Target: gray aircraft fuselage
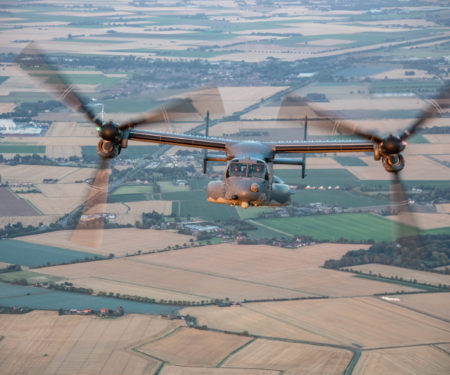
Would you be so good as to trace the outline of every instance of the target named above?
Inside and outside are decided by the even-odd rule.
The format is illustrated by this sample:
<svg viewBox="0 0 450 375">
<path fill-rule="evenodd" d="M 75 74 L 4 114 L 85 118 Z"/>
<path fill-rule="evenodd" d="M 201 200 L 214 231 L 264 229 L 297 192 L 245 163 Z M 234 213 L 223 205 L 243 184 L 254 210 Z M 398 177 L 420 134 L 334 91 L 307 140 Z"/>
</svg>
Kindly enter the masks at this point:
<svg viewBox="0 0 450 375">
<path fill-rule="evenodd" d="M 290 197 L 291 193 L 288 185 L 284 184 L 282 180 L 273 175 L 273 163 L 256 158 L 249 157 L 232 159 L 227 163 L 227 167 L 224 180 L 210 181 L 207 190 L 207 198 L 209 202 L 226 204 L 231 205 L 239 205 L 243 208 L 247 208 L 250 206 L 282 206 L 290 204 Z"/>
</svg>

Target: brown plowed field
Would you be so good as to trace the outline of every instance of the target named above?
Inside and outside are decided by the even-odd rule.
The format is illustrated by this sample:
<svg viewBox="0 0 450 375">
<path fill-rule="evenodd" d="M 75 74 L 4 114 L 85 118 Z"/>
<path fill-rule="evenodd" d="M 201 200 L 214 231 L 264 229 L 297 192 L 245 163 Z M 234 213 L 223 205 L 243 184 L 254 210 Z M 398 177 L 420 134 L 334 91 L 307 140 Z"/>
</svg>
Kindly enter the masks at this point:
<svg viewBox="0 0 450 375">
<path fill-rule="evenodd" d="M 107 255 L 112 252 L 117 256 L 123 256 L 127 254 L 133 254 L 140 250 L 143 252 L 157 250 L 162 250 L 169 246 L 182 245 L 189 242 L 193 237 L 176 233 L 171 231 L 162 231 L 149 229 L 143 230 L 132 228 L 119 228 L 117 229 L 108 229 L 103 232 L 103 243 L 100 249 L 87 247 L 76 244 L 71 241 L 72 231 L 59 231 L 30 236 L 26 236 L 15 238 L 18 240 L 37 243 L 45 245 L 90 252 Z M 80 230 L 82 237 L 84 230 Z"/>
<path fill-rule="evenodd" d="M 435 316 L 450 321 L 450 293 L 428 293 L 424 294 L 415 294 L 399 296 L 400 301 L 392 302 L 394 303 L 403 306 Z"/>
<path fill-rule="evenodd" d="M 218 368 L 192 367 L 191 366 L 187 367 L 169 365 L 165 365 L 159 375 L 279 375 L 279 371 L 268 370 L 248 369 L 240 369 Z"/>
<path fill-rule="evenodd" d="M 0 217 L 19 216 L 38 216 L 39 214 L 36 210 L 23 199 L 20 198 L 14 194 L 6 188 L 0 186 Z"/>
<path fill-rule="evenodd" d="M 446 375 L 450 373 L 450 366 L 449 355 L 438 348 L 431 347 L 418 347 L 390 349 L 363 352 L 354 370 L 354 373 L 367 375 L 384 374 L 409 375 L 413 374 L 428 375 Z"/>
<path fill-rule="evenodd" d="M 357 348 L 374 348 L 407 345 L 418 345 L 439 342 L 447 342 L 449 338 L 449 327 L 447 322 L 413 311 L 373 297 L 364 297 L 360 298 L 351 298 L 331 299 L 259 303 L 246 304 L 241 308 L 232 307 L 228 308 L 212 307 L 183 309 L 183 313 L 189 314 L 199 318 L 199 324 L 205 324 L 209 327 L 239 332 L 246 329 L 250 334 L 278 337 L 294 338 L 304 340 L 313 333 L 316 339 L 312 341 L 351 346 Z M 295 329 L 287 330 L 279 330 L 280 323 L 285 327 L 289 326 Z"/>
<path fill-rule="evenodd" d="M 58 316 L 57 312 L 36 311 L 23 315 L 2 315 L 0 322 L 0 335 L 4 337 L 0 344 L 0 374 L 17 375 L 68 374 L 101 375 L 120 374 L 137 375 L 153 373 L 161 363 L 153 358 L 139 356 L 130 350 L 131 346 L 163 336 L 180 325 L 179 321 L 171 321 L 144 315 L 129 315 L 116 319 L 102 319 L 94 317 L 70 316 Z"/>
<path fill-rule="evenodd" d="M 352 277 L 351 273 L 329 270 L 320 267 L 326 259 L 338 258 L 351 249 L 360 249 L 363 245 L 335 244 L 322 244 L 295 250 L 259 245 L 243 245 L 221 244 L 131 257 L 98 262 L 58 266 L 41 269 L 41 272 L 70 279 L 75 285 L 89 287 L 97 291 L 108 291 L 168 300 L 206 300 L 220 298 L 241 301 L 280 298 L 299 298 L 315 296 L 358 296 L 379 293 L 417 290 L 411 287 Z M 111 252 L 120 255 L 135 253 L 137 250 L 148 251 L 168 233 L 188 243 L 189 238 L 178 234 L 164 231 L 142 231 L 135 229 L 115 229 L 104 231 L 104 237 L 106 242 L 101 249 L 85 249 L 93 252 L 107 255 Z M 64 232 L 56 232 L 49 234 L 23 237 L 19 239 L 53 246 L 73 248 L 66 238 L 61 238 Z M 146 240 L 147 244 L 139 247 L 139 238 Z M 85 250 L 84 246 L 75 249 Z M 158 239 L 152 242 L 151 238 Z M 54 241 L 60 239 L 65 241 Z"/>
<path fill-rule="evenodd" d="M 290 374 L 312 373 L 323 374 L 342 374 L 350 361 L 352 356 L 350 351 L 340 349 L 302 344 L 258 339 L 239 351 L 224 362 L 223 367 L 244 368 L 253 368 L 274 369 L 282 371 L 286 371 Z"/>
<path fill-rule="evenodd" d="M 182 328 L 173 334 L 156 341 L 141 346 L 136 350 L 175 365 L 188 366 L 209 366 L 214 367 L 230 353 L 249 342 L 251 338 L 243 336 L 225 334 L 216 332 L 204 331 L 188 328 Z"/>
</svg>

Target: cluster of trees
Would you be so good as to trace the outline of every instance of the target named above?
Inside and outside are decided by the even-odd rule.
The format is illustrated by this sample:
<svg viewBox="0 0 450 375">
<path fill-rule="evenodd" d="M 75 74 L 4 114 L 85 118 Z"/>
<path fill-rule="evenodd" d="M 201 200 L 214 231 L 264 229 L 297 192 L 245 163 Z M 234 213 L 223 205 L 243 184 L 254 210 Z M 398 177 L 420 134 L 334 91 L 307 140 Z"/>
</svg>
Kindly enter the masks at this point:
<svg viewBox="0 0 450 375">
<path fill-rule="evenodd" d="M 0 273 L 14 272 L 21 271 L 22 269 L 20 265 L 9 265 L 4 268 L 2 268 L 0 269 Z"/>
<path fill-rule="evenodd" d="M 65 108 L 60 102 L 55 100 L 45 101 L 40 100 L 36 102 L 23 102 L 14 108 L 14 111 L 12 112 L 0 114 L 0 118 L 13 118 L 17 120 L 24 121 L 30 121 L 32 117 L 37 116 L 39 113 L 47 111 L 53 112 Z"/>
<path fill-rule="evenodd" d="M 323 267 L 333 269 L 362 264 L 375 263 L 398 266 L 423 270 L 430 270 L 436 267 L 448 265 L 450 262 L 450 235 L 442 234 L 438 235 L 429 235 L 405 237 L 390 243 L 385 242 L 373 244 L 368 250 L 356 250 L 347 252 L 341 259 L 337 260 L 332 259 L 325 262 Z"/>
<path fill-rule="evenodd" d="M 152 212 L 148 213 L 143 213 L 142 216 L 142 223 L 141 227 L 144 229 L 152 228 L 150 227 L 160 225 L 165 223 L 165 216 L 153 210 Z"/>
</svg>

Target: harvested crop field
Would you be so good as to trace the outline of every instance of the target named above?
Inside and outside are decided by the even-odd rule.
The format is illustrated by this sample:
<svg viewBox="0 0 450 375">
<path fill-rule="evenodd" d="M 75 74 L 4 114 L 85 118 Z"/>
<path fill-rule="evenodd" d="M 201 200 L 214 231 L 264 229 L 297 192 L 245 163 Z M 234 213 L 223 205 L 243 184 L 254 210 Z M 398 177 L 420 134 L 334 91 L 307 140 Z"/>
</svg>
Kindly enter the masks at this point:
<svg viewBox="0 0 450 375">
<path fill-rule="evenodd" d="M 345 268 L 361 272 L 366 274 L 377 275 L 388 278 L 397 276 L 405 281 L 413 281 L 415 280 L 419 283 L 434 285 L 436 286 L 440 284 L 450 285 L 450 275 L 446 275 L 430 272 L 416 270 L 405 268 L 373 263 L 369 263 L 371 264 L 357 265 Z"/>
<path fill-rule="evenodd" d="M 59 216 L 54 216 L 48 215 L 50 216 L 3 216 L 5 217 L 0 216 L 0 229 L 5 227 L 6 225 L 10 224 L 12 225 L 21 222 L 24 227 L 30 225 L 35 226 L 39 226 L 41 222 L 44 225 L 48 225 L 55 222 L 59 219 Z"/>
<path fill-rule="evenodd" d="M 218 368 L 214 368 L 196 367 L 192 366 L 186 367 L 169 365 L 165 365 L 159 375 L 279 375 L 279 371 L 268 370 L 248 369 L 240 369 Z"/>
<path fill-rule="evenodd" d="M 424 346 L 420 347 L 387 349 L 373 351 L 363 352 L 355 367 L 354 372 L 358 374 L 372 375 L 379 374 L 387 374 L 408 375 L 412 374 L 431 375 L 447 375 L 450 371 L 450 367 L 449 354 L 434 346 Z"/>
<path fill-rule="evenodd" d="M 23 199 L 19 197 L 6 188 L 4 187 L 0 187 L 0 217 L 19 216 L 36 216 L 40 214 L 37 211 Z"/>
<path fill-rule="evenodd" d="M 144 315 L 129 315 L 116 319 L 104 319 L 88 316 L 58 316 L 57 312 L 34 311 L 24 315 L 2 315 L 0 322 L 0 335 L 4 337 L 0 344 L 0 373 L 10 375 L 39 374 L 76 374 L 95 375 L 118 374 L 141 375 L 153 373 L 161 363 L 155 359 L 139 356 L 130 349 L 132 345 L 161 337 L 181 324 L 176 321 L 171 321 Z"/>
<path fill-rule="evenodd" d="M 174 333 L 161 339 L 139 346 L 138 351 L 157 358 L 175 365 L 188 366 L 209 366 L 214 367 L 230 353 L 236 350 L 250 341 L 249 337 L 199 330 L 187 328 L 181 328 Z"/>
<path fill-rule="evenodd" d="M 439 213 L 445 213 L 450 214 L 450 203 L 445 203 L 447 204 L 439 204 L 435 205 L 436 209 Z"/>
<path fill-rule="evenodd" d="M 443 319 L 450 321 L 450 293 L 427 293 L 425 294 L 421 293 L 419 294 L 413 294 L 400 296 L 398 297 L 400 301 L 395 301 L 393 303 L 418 311 Z"/>
<path fill-rule="evenodd" d="M 115 291 L 117 283 L 121 284 L 122 294 L 135 294 L 136 286 L 141 287 L 139 295 L 147 297 L 166 300 L 205 301 L 218 298 L 224 299 L 229 298 L 233 300 L 275 298 L 273 297 L 284 298 L 303 297 L 309 295 L 299 291 L 287 288 L 283 288 L 230 278 L 186 270 L 149 264 L 138 257 L 114 259 L 108 261 L 85 263 L 81 267 L 71 266 L 62 266 L 47 268 L 39 270 L 43 273 L 67 278 L 76 285 L 88 285 L 96 291 L 105 291 L 105 281 L 109 284 L 108 291 Z M 131 288 L 125 288 L 128 284 Z"/>
<path fill-rule="evenodd" d="M 195 316 L 199 319 L 199 324 L 204 324 L 210 327 L 239 332 L 246 329 L 251 335 L 263 335 L 273 337 L 282 337 L 303 340 L 308 340 L 313 335 L 317 338 L 312 341 L 358 348 L 372 348 L 408 345 L 417 345 L 448 341 L 448 323 L 438 319 L 371 297 L 330 299 L 258 303 L 245 304 L 240 308 L 222 308 L 218 307 L 192 308 L 182 309 L 183 313 Z M 280 324 L 285 330 L 279 329 Z"/>
<path fill-rule="evenodd" d="M 408 215 L 402 215 L 386 216 L 388 219 L 408 225 L 413 226 L 417 226 L 418 228 L 427 230 L 428 229 L 443 228 L 450 227 L 450 215 L 446 214 L 432 213 L 414 213 L 414 216 Z"/>
<path fill-rule="evenodd" d="M 92 168 L 62 167 L 56 166 L 24 165 L 19 165 L 13 166 L 0 164 L 0 175 L 2 176 L 2 180 L 7 181 L 10 183 L 23 183 L 27 182 L 35 184 L 43 183 L 43 179 L 58 179 L 58 183 L 74 183 L 77 181 L 84 180 L 95 176 L 96 170 Z"/>
<path fill-rule="evenodd" d="M 37 209 L 41 213 L 45 215 L 59 215 L 61 216 L 73 210 L 84 203 L 87 198 L 91 187 L 85 183 L 57 183 L 55 184 L 35 184 L 36 188 L 42 192 L 40 193 L 32 193 L 18 194 L 21 198 L 27 201 Z"/>
<path fill-rule="evenodd" d="M 351 274 L 321 268 L 325 260 L 332 258 L 339 258 L 348 251 L 368 247 L 360 244 L 323 244 L 305 247 L 294 250 L 262 245 L 242 245 L 220 244 L 187 249 L 175 252 L 167 252 L 141 256 L 132 260 L 140 263 L 147 264 L 157 267 L 167 268 L 173 272 L 178 271 L 188 271 L 197 276 L 204 275 L 214 276 L 216 287 L 220 289 L 220 280 L 238 280 L 246 285 L 260 285 L 261 292 L 265 289 L 264 293 L 258 293 L 259 297 L 255 297 L 253 288 L 248 289 L 249 294 L 244 292 L 237 294 L 221 296 L 239 299 L 276 298 L 278 296 L 269 294 L 277 290 L 280 296 L 341 296 L 364 295 L 388 291 L 403 290 L 412 291 L 416 289 L 392 284 L 354 278 Z M 210 293 L 214 292 L 215 287 L 211 285 Z M 196 286 L 193 291 L 200 289 Z"/>
<path fill-rule="evenodd" d="M 73 243 L 71 239 L 73 232 L 69 231 L 59 231 L 29 236 L 19 237 L 18 240 L 46 245 L 91 252 L 108 256 L 111 252 L 118 256 L 123 256 L 127 254 L 134 254 L 139 250 L 143 252 L 158 250 L 162 250 L 169 246 L 181 245 L 188 242 L 193 237 L 180 234 L 170 231 L 163 231 L 148 229 L 144 230 L 132 228 L 119 228 L 115 229 L 108 229 L 103 232 L 103 243 L 101 248 L 97 249 L 84 246 Z M 81 238 L 83 236 L 83 230 L 79 230 Z"/>
<path fill-rule="evenodd" d="M 410 154 L 405 156 L 406 165 L 403 171 L 402 169 L 402 180 L 443 180 L 448 174 L 449 168 L 438 163 L 424 156 Z M 382 166 L 380 162 L 375 161 L 372 157 L 360 157 L 368 166 L 366 167 L 347 167 L 347 170 L 354 174 L 359 180 L 389 180 L 391 177 Z M 426 145 L 421 144 L 419 145 L 409 145 L 408 150 L 417 149 L 417 153 L 423 154 L 430 153 L 440 153 L 436 151 L 436 145 L 432 144 Z M 448 153 L 448 145 L 445 146 L 444 153 Z"/>
<path fill-rule="evenodd" d="M 351 352 L 346 350 L 333 348 L 268 340 L 257 339 L 226 360 L 223 364 L 224 367 L 241 368 L 252 368 L 271 369 L 283 371 L 288 371 L 288 373 L 299 373 L 338 374 L 342 374 L 347 366 L 352 356 Z"/>
</svg>

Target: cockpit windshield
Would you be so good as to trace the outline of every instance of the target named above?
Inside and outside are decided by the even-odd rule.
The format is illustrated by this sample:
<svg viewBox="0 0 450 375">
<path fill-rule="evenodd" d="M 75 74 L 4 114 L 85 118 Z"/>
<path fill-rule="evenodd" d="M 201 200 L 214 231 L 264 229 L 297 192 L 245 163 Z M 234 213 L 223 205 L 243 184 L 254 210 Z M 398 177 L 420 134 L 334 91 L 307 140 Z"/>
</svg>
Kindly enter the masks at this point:
<svg viewBox="0 0 450 375">
<path fill-rule="evenodd" d="M 265 168 L 264 164 L 260 163 L 256 163 L 258 164 L 250 164 L 248 170 L 248 177 L 253 177 L 264 178 L 265 172 Z"/>
<path fill-rule="evenodd" d="M 266 172 L 265 164 L 261 162 L 253 163 L 231 162 L 228 170 L 227 177 L 250 177 L 265 178 Z"/>
<path fill-rule="evenodd" d="M 229 167 L 228 174 L 231 177 L 246 177 L 247 175 L 247 164 L 243 163 L 231 163 Z"/>
</svg>

